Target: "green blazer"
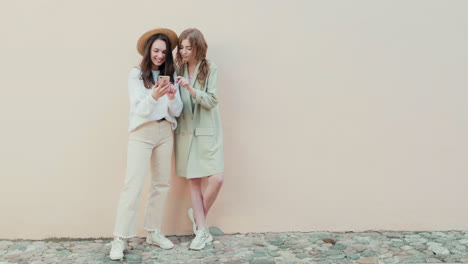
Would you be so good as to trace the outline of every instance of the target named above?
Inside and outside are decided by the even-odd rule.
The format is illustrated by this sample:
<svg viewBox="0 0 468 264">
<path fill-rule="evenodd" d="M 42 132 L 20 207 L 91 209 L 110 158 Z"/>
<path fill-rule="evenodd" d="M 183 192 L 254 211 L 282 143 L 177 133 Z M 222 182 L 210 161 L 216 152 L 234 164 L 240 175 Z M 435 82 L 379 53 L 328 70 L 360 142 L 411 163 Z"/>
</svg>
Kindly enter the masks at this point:
<svg viewBox="0 0 468 264">
<path fill-rule="evenodd" d="M 179 87 L 183 108 L 181 115 L 177 119 L 178 125 L 175 131 L 176 139 L 175 143 L 176 173 L 179 176 L 189 178 L 197 178 L 209 176 L 219 173 L 224 172 L 224 164 L 223 143 L 222 126 L 218 102 L 218 88 L 217 83 L 218 67 L 213 63 L 208 60 L 209 69 L 209 73 L 203 87 L 196 79 L 199 69 L 200 61 L 196 67 L 191 84 L 194 88 L 196 92 L 196 98 L 192 98 L 189 92 L 184 87 Z M 188 80 L 188 70 L 186 64 L 182 76 Z M 192 100 L 194 104 L 192 108 Z"/>
</svg>

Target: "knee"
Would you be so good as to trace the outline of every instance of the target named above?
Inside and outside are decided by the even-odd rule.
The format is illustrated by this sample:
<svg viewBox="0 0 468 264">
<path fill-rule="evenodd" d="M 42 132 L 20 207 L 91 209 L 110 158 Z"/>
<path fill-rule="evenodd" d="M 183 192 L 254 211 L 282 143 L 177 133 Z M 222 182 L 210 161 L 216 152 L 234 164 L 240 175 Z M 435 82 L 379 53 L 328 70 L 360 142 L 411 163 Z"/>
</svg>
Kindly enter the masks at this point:
<svg viewBox="0 0 468 264">
<path fill-rule="evenodd" d="M 141 193 L 142 189 L 140 186 L 132 183 L 125 183 L 121 192 L 121 195 L 127 196 L 128 197 L 137 196 Z"/>
<path fill-rule="evenodd" d="M 141 194 L 141 190 L 132 186 L 125 186 L 122 191 L 120 195 L 120 201 L 130 205 L 133 207 L 134 204 L 138 203 L 139 199 L 140 201 Z"/>
<path fill-rule="evenodd" d="M 223 174 L 217 174 L 210 177 L 210 183 L 220 187 L 223 185 L 224 179 Z"/>
</svg>

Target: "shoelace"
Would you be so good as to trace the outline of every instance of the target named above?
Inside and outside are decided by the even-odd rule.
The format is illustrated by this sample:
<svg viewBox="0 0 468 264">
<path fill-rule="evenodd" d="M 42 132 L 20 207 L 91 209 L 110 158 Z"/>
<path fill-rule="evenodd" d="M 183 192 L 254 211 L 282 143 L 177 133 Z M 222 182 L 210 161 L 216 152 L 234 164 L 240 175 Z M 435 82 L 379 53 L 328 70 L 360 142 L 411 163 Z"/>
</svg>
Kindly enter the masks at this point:
<svg viewBox="0 0 468 264">
<path fill-rule="evenodd" d="M 153 231 L 151 232 L 156 238 L 161 239 L 165 239 L 165 236 L 160 232 Z"/>
<path fill-rule="evenodd" d="M 208 235 L 204 232 L 202 232 L 201 236 L 200 234 L 200 239 L 203 239 L 208 237 Z"/>
</svg>

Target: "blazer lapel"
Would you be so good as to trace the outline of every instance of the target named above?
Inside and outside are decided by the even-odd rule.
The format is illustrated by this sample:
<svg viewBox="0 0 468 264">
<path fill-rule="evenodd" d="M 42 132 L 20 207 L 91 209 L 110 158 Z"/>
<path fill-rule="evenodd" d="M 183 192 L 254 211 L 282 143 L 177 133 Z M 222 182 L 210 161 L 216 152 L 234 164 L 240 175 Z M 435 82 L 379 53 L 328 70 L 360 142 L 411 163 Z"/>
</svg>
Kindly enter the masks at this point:
<svg viewBox="0 0 468 264">
<path fill-rule="evenodd" d="M 199 70 L 199 67 L 201 63 L 201 61 L 197 63 L 195 70 L 192 76 L 192 79 L 190 83 L 193 88 L 196 89 L 194 84 L 195 84 Z M 198 106 L 198 104 L 194 103 L 193 106 L 192 112 L 193 116 L 195 116 Z M 190 95 L 191 102 L 193 102 L 196 100 Z M 188 70 L 187 71 L 188 73 Z"/>
<path fill-rule="evenodd" d="M 194 87 L 194 82 L 195 84 L 196 79 L 199 69 L 199 67 L 201 63 L 201 61 L 197 63 L 195 70 L 192 76 L 192 80 L 190 82 L 191 86 Z M 188 74 L 188 67 L 187 69 L 186 67 L 187 72 L 186 70 L 187 74 Z M 187 63 L 186 66 L 187 67 Z"/>
<path fill-rule="evenodd" d="M 187 89 L 181 86 L 180 85 L 182 100 L 188 103 L 184 104 L 184 107 L 188 106 L 190 108 L 190 112 L 192 115 L 193 117 L 193 111 L 191 95 L 190 94 L 187 90 Z M 188 68 L 186 63 L 184 66 L 184 72 L 183 76 L 187 81 L 188 79 Z"/>
</svg>

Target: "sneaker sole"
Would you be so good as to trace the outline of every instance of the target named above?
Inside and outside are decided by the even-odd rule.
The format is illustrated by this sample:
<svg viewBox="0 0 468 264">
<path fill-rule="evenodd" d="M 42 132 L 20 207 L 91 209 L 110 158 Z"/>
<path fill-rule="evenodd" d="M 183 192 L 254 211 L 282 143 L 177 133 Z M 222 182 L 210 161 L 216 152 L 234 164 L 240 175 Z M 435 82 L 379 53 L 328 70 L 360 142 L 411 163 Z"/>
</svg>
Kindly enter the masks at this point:
<svg viewBox="0 0 468 264">
<path fill-rule="evenodd" d="M 164 247 L 157 243 L 153 241 L 148 237 L 146 239 L 146 243 L 148 244 L 155 245 L 161 248 L 166 250 L 174 248 L 174 245 L 170 247 Z"/>
<path fill-rule="evenodd" d="M 212 240 L 210 241 L 207 240 L 204 244 L 203 247 L 198 248 L 192 247 L 189 246 L 189 249 L 198 251 L 203 249 L 207 246 L 205 245 L 209 245 L 212 244 Z"/>
<path fill-rule="evenodd" d="M 123 256 L 119 258 L 113 258 L 109 256 L 109 258 L 113 261 L 122 261 L 123 260 Z"/>
</svg>

